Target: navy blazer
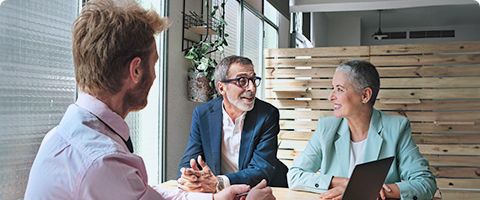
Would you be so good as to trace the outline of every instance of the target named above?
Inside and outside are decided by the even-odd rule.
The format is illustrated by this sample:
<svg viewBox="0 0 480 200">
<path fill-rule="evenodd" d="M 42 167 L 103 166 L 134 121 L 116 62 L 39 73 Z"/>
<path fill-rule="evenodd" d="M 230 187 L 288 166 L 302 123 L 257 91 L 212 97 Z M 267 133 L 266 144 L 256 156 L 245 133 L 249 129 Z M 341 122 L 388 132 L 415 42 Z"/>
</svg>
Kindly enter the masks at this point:
<svg viewBox="0 0 480 200">
<path fill-rule="evenodd" d="M 279 132 L 279 110 L 270 104 L 259 99 L 256 99 L 253 109 L 246 114 L 242 131 L 239 155 L 239 171 L 234 173 L 225 174 L 229 179 L 231 184 L 248 184 L 253 187 L 263 179 L 267 179 L 269 186 L 283 187 L 287 187 L 286 175 L 288 168 L 281 162 L 277 158 L 277 152 L 278 148 L 277 135 Z M 222 108 L 223 98 L 219 97 L 196 107 L 193 113 L 190 135 L 184 154 L 179 163 L 179 169 L 183 167 L 190 167 L 189 162 L 190 159 L 195 159 L 201 154 L 215 175 L 221 174 L 221 154 L 222 132 L 222 122 L 223 118 Z"/>
</svg>

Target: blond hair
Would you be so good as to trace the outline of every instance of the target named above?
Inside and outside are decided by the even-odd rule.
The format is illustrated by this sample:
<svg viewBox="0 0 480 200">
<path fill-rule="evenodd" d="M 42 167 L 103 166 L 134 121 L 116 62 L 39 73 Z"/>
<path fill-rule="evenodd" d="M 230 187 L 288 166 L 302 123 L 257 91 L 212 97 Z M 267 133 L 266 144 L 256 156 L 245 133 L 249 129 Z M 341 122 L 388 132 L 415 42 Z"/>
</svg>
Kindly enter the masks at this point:
<svg viewBox="0 0 480 200">
<path fill-rule="evenodd" d="M 73 45 L 72 43 L 76 81 L 80 90 L 92 94 L 98 94 L 104 92 L 108 92 L 113 95 L 119 92 L 124 80 L 128 75 L 128 66 L 130 61 L 136 57 L 140 57 L 145 65 L 148 61 L 149 55 L 151 51 L 151 45 L 155 41 L 154 35 L 166 29 L 167 25 L 166 19 L 161 17 L 153 10 L 145 10 L 134 0 L 91 0 L 83 8 L 73 27 Z"/>
</svg>

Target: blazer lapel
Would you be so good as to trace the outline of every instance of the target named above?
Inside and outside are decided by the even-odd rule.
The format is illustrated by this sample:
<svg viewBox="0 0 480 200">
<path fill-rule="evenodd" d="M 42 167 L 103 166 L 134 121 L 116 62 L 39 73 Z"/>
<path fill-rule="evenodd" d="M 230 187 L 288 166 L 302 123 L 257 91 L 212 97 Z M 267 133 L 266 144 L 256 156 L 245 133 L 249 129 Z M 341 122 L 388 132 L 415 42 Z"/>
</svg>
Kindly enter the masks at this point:
<svg viewBox="0 0 480 200">
<path fill-rule="evenodd" d="M 246 168 L 245 164 L 246 166 L 245 160 L 250 160 L 251 153 L 253 150 L 253 145 L 252 145 L 255 132 L 254 130 L 255 128 L 255 123 L 257 120 L 257 116 L 254 106 L 254 109 L 246 113 L 242 130 L 240 149 L 239 156 L 239 170 Z"/>
<path fill-rule="evenodd" d="M 339 176 L 344 177 L 348 177 L 349 166 L 350 150 L 350 132 L 348 126 L 348 121 L 347 119 L 343 119 L 337 132 L 339 136 L 339 137 L 335 142 L 335 151 L 338 156 L 339 159 L 337 160 L 339 165 L 338 165 L 340 169 L 339 172 Z"/>
<path fill-rule="evenodd" d="M 379 158 L 379 154 L 383 143 L 383 139 L 380 134 L 383 128 L 379 111 L 373 109 L 367 139 L 365 150 L 364 162 L 368 162 L 376 160 Z"/>
<path fill-rule="evenodd" d="M 223 100 L 221 97 L 220 100 L 219 100 L 213 104 L 213 105 L 210 109 L 210 113 L 208 116 L 208 123 L 210 126 L 209 133 L 210 137 L 211 145 L 212 158 L 214 158 L 214 162 L 212 167 L 212 163 L 208 163 L 210 167 L 211 167 L 214 174 L 220 174 L 221 172 L 221 153 L 222 131 L 222 116 L 222 104 Z"/>
</svg>

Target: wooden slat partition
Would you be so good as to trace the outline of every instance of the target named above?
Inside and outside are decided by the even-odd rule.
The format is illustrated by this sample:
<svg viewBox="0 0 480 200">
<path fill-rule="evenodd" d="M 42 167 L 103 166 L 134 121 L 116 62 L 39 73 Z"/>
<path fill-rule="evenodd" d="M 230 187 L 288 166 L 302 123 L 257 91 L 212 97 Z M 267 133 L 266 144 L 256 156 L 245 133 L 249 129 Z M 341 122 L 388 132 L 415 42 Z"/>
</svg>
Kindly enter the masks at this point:
<svg viewBox="0 0 480 200">
<path fill-rule="evenodd" d="M 301 49 L 265 49 L 265 99 L 280 109 L 279 158 L 289 166 L 293 163 L 293 159 L 301 154 L 316 127 L 318 118 L 331 115 L 332 106 L 328 99 L 331 86 L 331 79 L 337 65 L 348 60 L 358 59 L 370 61 L 376 66 L 381 78 L 381 88 L 375 107 L 390 114 L 405 116 L 410 119 L 414 139 L 423 155 L 429 160 L 432 171 L 436 176 L 439 187 L 444 199 L 480 199 L 480 41 L 475 41 L 463 42 L 432 44 L 389 45 L 350 47 L 336 47 Z"/>
</svg>

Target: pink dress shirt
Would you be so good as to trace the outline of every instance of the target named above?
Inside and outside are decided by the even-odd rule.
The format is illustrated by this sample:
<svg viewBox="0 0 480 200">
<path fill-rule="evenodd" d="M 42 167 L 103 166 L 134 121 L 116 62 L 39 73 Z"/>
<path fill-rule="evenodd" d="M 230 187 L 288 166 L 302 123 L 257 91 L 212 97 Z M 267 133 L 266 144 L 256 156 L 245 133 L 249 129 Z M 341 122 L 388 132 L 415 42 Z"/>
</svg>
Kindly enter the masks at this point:
<svg viewBox="0 0 480 200">
<path fill-rule="evenodd" d="M 85 200 L 94 199 L 105 200 L 164 199 L 189 199 L 193 200 L 212 199 L 212 194 L 204 193 L 188 193 L 177 189 L 172 190 L 150 187 L 147 182 L 148 179 L 144 163 L 141 157 L 129 152 L 127 147 L 123 140 L 129 140 L 129 129 L 124 119 L 112 111 L 103 102 L 88 94 L 80 93 L 77 102 L 69 106 L 59 125 L 50 131 L 43 140 L 31 170 L 25 195 L 25 199 L 60 199 Z"/>
</svg>

